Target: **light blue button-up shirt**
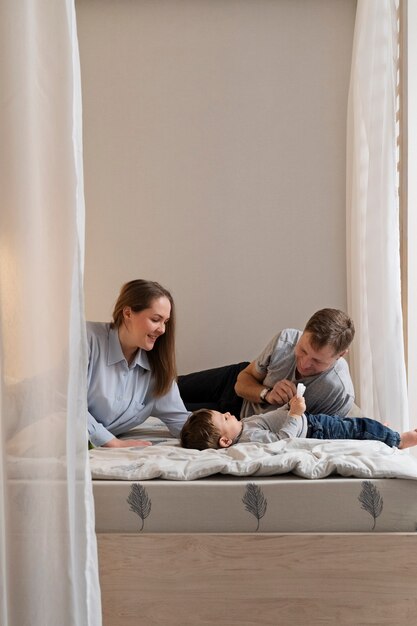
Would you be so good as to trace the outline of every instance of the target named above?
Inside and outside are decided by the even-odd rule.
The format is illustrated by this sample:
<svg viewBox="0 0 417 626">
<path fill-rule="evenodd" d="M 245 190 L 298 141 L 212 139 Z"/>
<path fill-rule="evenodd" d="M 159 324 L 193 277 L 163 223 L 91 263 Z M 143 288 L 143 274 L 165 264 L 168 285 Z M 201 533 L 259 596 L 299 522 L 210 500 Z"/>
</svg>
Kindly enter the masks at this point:
<svg viewBox="0 0 417 626">
<path fill-rule="evenodd" d="M 87 322 L 87 335 L 89 347 L 88 382 L 88 425 L 90 441 L 95 446 L 101 446 L 117 436 L 144 422 L 151 415 L 159 418 L 165 423 L 172 435 L 178 437 L 184 423 L 190 414 L 186 409 L 180 395 L 175 381 L 166 395 L 154 398 L 154 379 L 146 352 L 140 349 L 130 367 L 122 352 L 117 329 L 112 329 L 108 323 L 94 322 Z"/>
</svg>

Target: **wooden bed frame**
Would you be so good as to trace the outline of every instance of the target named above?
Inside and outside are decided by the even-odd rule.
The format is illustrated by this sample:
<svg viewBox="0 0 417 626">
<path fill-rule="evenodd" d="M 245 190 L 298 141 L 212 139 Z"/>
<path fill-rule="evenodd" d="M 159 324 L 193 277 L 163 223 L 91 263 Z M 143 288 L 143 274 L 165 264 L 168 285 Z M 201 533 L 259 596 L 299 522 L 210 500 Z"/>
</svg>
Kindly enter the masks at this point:
<svg viewBox="0 0 417 626">
<path fill-rule="evenodd" d="M 144 535 L 99 533 L 97 537 L 103 610 L 103 626 L 333 626 L 415 626 L 417 622 L 417 535 L 413 533 L 311 533 L 201 534 L 148 534 Z"/>
</svg>

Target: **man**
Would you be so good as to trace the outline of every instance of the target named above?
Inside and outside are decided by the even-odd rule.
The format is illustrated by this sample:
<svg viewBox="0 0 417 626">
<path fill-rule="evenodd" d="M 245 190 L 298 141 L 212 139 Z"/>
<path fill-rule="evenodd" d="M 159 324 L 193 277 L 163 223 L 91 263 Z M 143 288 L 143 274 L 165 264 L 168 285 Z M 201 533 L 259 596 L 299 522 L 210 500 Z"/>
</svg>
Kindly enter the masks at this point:
<svg viewBox="0 0 417 626">
<path fill-rule="evenodd" d="M 180 393 L 188 410 L 193 411 L 202 407 L 231 413 L 244 417 L 267 412 L 284 405 L 296 394 L 297 383 L 302 382 L 306 388 L 304 396 L 312 414 L 347 415 L 354 402 L 354 392 L 347 362 L 344 358 L 353 339 L 355 331 L 353 322 L 349 316 L 340 310 L 326 308 L 316 312 L 308 321 L 304 330 L 285 329 L 276 335 L 254 361 L 204 371 L 179 377 L 178 382 Z"/>
<path fill-rule="evenodd" d="M 273 338 L 256 360 L 251 363 L 239 373 L 235 387 L 236 394 L 244 399 L 240 417 L 264 413 L 286 404 L 296 393 L 296 386 L 299 381 L 306 386 L 305 397 L 311 413 L 337 414 L 344 416 L 349 412 L 354 400 L 354 391 L 347 363 L 343 357 L 347 352 L 354 336 L 354 326 L 352 320 L 344 312 L 334 309 L 322 309 L 314 314 L 307 323 L 303 332 L 293 329 L 285 329 Z"/>
</svg>

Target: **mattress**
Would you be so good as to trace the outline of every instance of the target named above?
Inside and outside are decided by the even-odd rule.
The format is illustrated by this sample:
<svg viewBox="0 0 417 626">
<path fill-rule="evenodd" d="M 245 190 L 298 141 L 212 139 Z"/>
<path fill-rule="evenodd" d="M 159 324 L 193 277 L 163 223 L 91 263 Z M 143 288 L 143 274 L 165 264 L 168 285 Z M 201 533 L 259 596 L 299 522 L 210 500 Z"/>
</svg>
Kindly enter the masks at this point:
<svg viewBox="0 0 417 626">
<path fill-rule="evenodd" d="M 310 532 L 416 532 L 417 514 L 417 482 L 401 479 L 377 479 L 370 481 L 333 477 L 320 480 L 306 480 L 290 474 L 283 477 L 249 478 L 217 476 L 190 482 L 157 480 L 139 482 L 121 481 L 92 481 L 96 516 L 96 531 L 106 533 L 190 533 L 283 532 L 287 533 Z"/>
<path fill-rule="evenodd" d="M 288 473 L 278 475 L 242 476 L 218 473 L 193 480 L 182 480 L 156 478 L 143 480 L 129 479 L 132 463 L 130 455 L 140 455 L 139 476 L 143 473 L 143 456 L 165 449 L 182 450 L 157 418 L 151 418 L 135 431 L 135 436 L 153 441 L 153 450 L 145 448 L 143 453 L 135 449 L 120 449 L 114 452 L 116 458 L 106 479 L 106 470 L 93 479 L 93 486 L 96 520 L 96 531 L 100 533 L 236 533 L 375 532 L 415 532 L 417 527 L 417 481 L 406 478 L 381 477 L 361 478 L 335 474 L 316 480 Z M 412 461 L 401 455 L 388 456 L 389 463 L 402 461 L 413 470 Z M 100 449 L 91 452 L 92 468 L 103 452 L 107 459 L 108 449 Z M 186 450 L 181 461 L 188 465 L 194 462 L 187 455 L 197 452 Z M 124 450 L 126 467 L 120 467 L 120 450 Z M 115 480 L 113 474 L 120 471 L 121 480 Z M 153 456 L 149 462 L 153 466 L 156 462 Z M 381 443 L 383 449 L 392 450 Z M 366 447 L 370 442 L 362 442 Z"/>
</svg>

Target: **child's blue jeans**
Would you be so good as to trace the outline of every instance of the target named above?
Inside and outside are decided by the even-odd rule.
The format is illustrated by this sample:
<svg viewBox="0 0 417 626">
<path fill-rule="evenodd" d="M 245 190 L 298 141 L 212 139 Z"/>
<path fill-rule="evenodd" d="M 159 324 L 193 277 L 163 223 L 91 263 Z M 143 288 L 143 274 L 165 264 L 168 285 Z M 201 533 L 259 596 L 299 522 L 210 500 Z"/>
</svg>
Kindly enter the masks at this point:
<svg viewBox="0 0 417 626">
<path fill-rule="evenodd" d="M 368 418 L 344 418 L 337 416 L 331 416 L 323 414 L 314 415 L 305 413 L 309 425 L 308 430 L 307 437 L 319 439 L 331 439 L 374 440 L 380 441 L 385 443 L 391 447 L 398 447 L 400 443 L 401 438 L 399 433 L 383 425 L 378 421 Z"/>
</svg>

